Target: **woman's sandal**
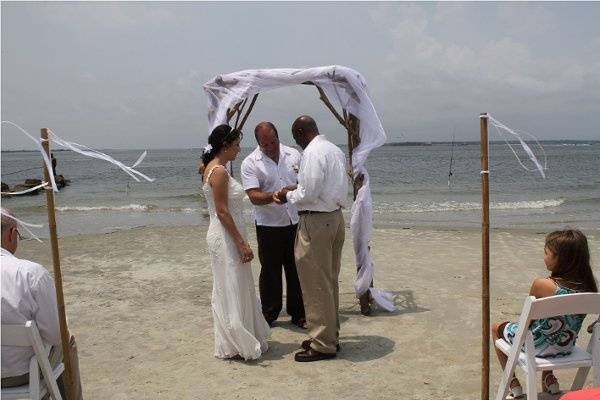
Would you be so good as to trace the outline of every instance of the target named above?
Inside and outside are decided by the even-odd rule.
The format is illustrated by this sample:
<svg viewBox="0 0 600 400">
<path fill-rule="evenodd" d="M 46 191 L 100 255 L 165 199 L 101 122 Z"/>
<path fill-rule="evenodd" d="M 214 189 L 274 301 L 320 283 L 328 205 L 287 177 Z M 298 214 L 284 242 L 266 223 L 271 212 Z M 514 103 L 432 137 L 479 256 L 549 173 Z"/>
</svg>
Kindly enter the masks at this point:
<svg viewBox="0 0 600 400">
<path fill-rule="evenodd" d="M 505 398 L 508 399 L 524 399 L 525 395 L 521 386 L 520 383 L 516 377 L 513 377 L 510 383 L 510 395 Z M 513 382 L 517 382 L 516 383 L 513 387 Z"/>
<path fill-rule="evenodd" d="M 559 394 L 561 392 L 560 390 L 558 381 L 556 377 L 551 373 L 544 375 L 542 382 L 542 388 L 543 392 L 552 394 L 553 395 Z"/>
</svg>

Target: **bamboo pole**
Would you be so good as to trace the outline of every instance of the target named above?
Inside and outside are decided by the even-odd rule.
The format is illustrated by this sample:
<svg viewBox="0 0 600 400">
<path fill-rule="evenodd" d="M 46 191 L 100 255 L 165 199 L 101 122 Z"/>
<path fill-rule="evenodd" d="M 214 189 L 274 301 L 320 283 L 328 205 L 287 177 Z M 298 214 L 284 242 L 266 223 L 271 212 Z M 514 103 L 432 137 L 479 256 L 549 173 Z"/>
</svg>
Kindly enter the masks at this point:
<svg viewBox="0 0 600 400">
<path fill-rule="evenodd" d="M 70 338 L 67 325 L 62 281 L 56 224 L 55 214 L 54 193 L 51 186 L 45 186 L 47 201 L 48 222 L 53 262 L 54 279 L 55 283 L 61 339 L 65 369 L 65 380 L 67 388 L 67 400 L 75 400 L 75 388 L 74 386 L 70 353 Z M 42 145 L 45 152 L 50 160 L 50 146 L 48 138 L 48 128 L 42 128 L 41 133 Z M 43 164 L 44 178 L 46 182 L 50 182 L 50 172 L 44 162 Z"/>
<path fill-rule="evenodd" d="M 489 174 L 488 151 L 488 124 L 487 113 L 480 113 L 480 135 L 481 157 L 482 219 L 482 297 L 482 364 L 481 387 L 481 400 L 489 400 L 489 369 L 490 347 L 490 315 L 489 292 Z"/>
</svg>

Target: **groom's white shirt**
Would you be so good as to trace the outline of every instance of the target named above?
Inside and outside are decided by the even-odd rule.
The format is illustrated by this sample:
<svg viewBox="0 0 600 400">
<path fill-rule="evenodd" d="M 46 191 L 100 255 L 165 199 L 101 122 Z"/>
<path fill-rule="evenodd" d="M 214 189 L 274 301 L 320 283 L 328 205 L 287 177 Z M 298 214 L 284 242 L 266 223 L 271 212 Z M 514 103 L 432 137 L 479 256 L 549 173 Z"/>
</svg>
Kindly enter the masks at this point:
<svg viewBox="0 0 600 400">
<path fill-rule="evenodd" d="M 331 212 L 346 206 L 348 191 L 348 178 L 346 174 L 346 163 L 344 153 L 334 144 L 329 141 L 322 135 L 317 135 L 308 145 L 303 152 L 298 175 L 298 185 L 296 190 L 288 192 L 286 196 L 289 203 L 296 205 L 299 210 L 305 210 L 325 212 Z"/>
<path fill-rule="evenodd" d="M 254 151 L 243 160 L 241 167 L 241 177 L 244 190 L 255 189 L 265 192 L 276 192 L 285 187 L 297 184 L 297 173 L 300 162 L 300 154 L 296 149 L 280 144 L 279 155 L 279 162 L 276 163 L 262 152 L 258 146 Z M 273 203 L 265 205 L 254 205 L 256 224 L 262 226 L 280 227 L 298 223 L 299 218 L 296 207 L 292 204 L 288 203 L 280 205 Z"/>
</svg>

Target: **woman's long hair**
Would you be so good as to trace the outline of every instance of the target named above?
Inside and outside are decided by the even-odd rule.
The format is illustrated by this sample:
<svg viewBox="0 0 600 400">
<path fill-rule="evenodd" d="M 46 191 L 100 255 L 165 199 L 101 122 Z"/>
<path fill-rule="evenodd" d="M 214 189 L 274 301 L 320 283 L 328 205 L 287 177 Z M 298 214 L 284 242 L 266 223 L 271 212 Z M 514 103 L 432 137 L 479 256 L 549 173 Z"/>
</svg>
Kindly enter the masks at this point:
<svg viewBox="0 0 600 400">
<path fill-rule="evenodd" d="M 545 241 L 546 248 L 552 252 L 557 258 L 557 265 L 550 277 L 559 283 L 561 283 L 570 288 L 590 292 L 598 292 L 597 284 L 593 274 L 590 262 L 590 254 L 586 236 L 580 230 L 562 230 L 552 232 L 547 235 Z"/>
<path fill-rule="evenodd" d="M 230 145 L 238 139 L 244 137 L 241 131 L 230 127 L 229 125 L 224 124 L 215 127 L 209 136 L 208 141 L 210 148 L 202 153 L 202 162 L 205 167 L 219 152 L 224 147 Z"/>
</svg>

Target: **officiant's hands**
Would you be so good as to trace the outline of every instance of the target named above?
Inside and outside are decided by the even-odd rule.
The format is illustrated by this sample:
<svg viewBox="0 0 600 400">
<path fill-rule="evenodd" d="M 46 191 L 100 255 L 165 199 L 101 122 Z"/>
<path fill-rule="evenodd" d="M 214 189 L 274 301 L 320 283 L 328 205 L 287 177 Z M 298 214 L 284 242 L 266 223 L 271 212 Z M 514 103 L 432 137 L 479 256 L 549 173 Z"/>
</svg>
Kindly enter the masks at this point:
<svg viewBox="0 0 600 400">
<path fill-rule="evenodd" d="M 273 197 L 273 201 L 277 204 L 283 204 L 287 202 L 287 200 L 286 195 L 289 190 L 288 190 L 285 188 L 284 188 L 277 192 L 274 192 Z"/>
<path fill-rule="evenodd" d="M 237 247 L 240 254 L 242 263 L 249 263 L 254 257 L 252 250 L 247 242 L 243 241 L 244 242 L 238 242 Z"/>
</svg>

